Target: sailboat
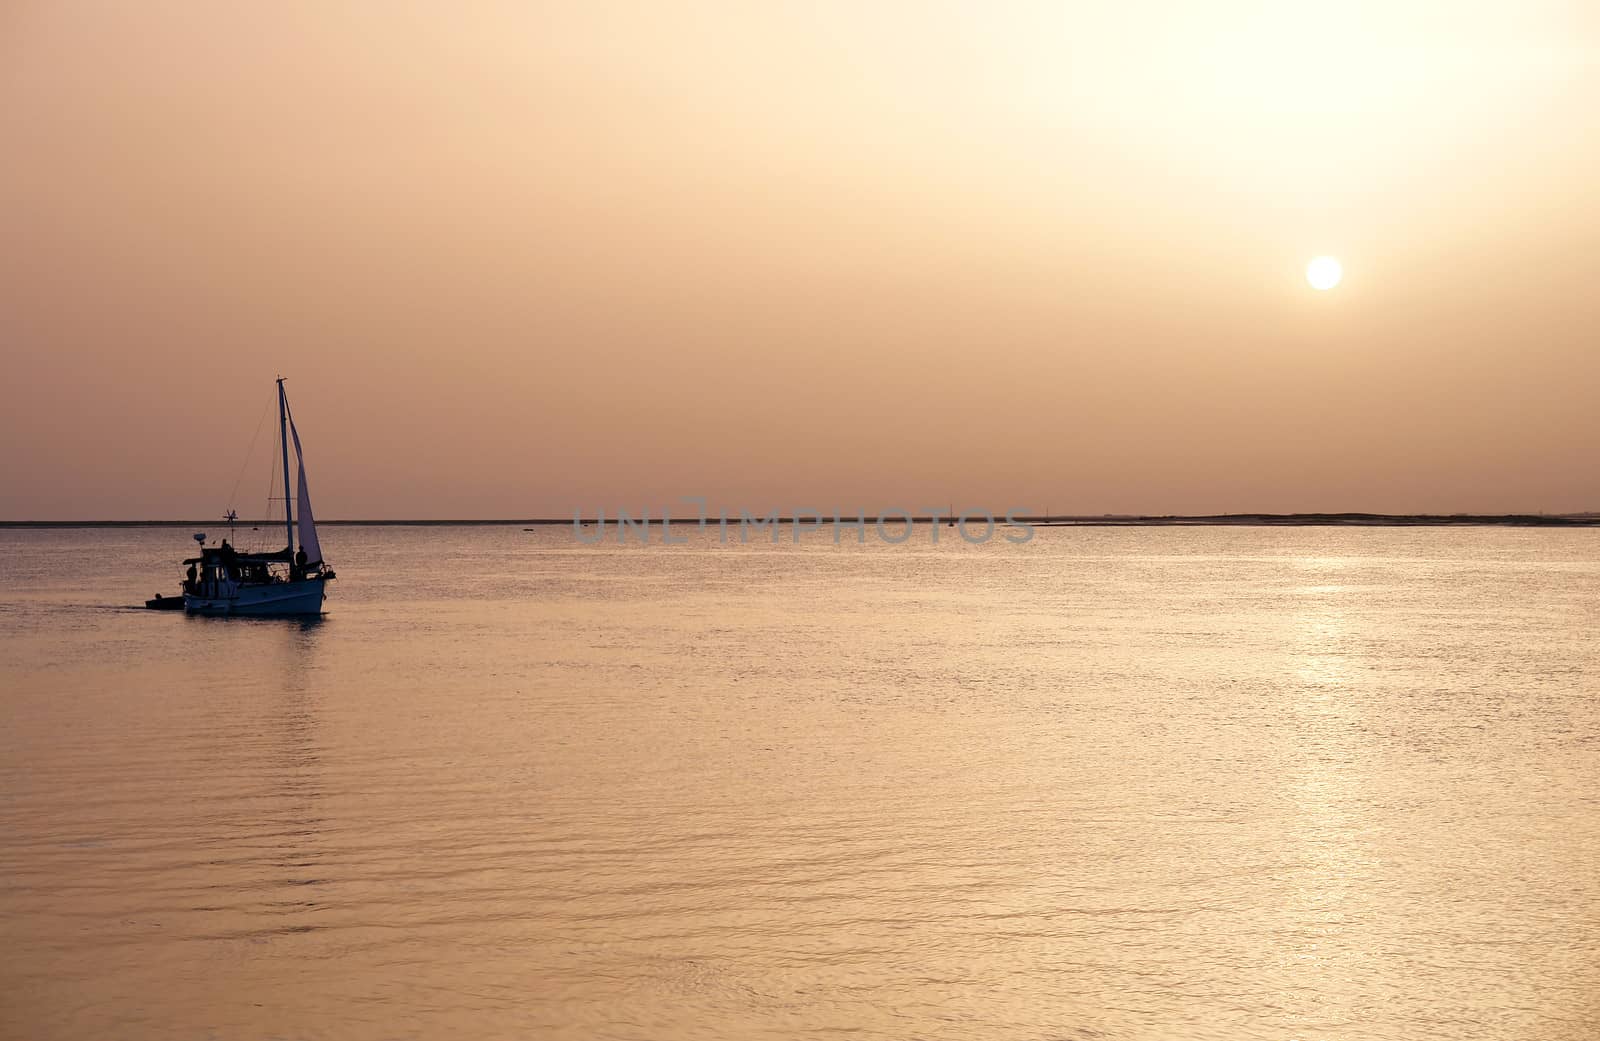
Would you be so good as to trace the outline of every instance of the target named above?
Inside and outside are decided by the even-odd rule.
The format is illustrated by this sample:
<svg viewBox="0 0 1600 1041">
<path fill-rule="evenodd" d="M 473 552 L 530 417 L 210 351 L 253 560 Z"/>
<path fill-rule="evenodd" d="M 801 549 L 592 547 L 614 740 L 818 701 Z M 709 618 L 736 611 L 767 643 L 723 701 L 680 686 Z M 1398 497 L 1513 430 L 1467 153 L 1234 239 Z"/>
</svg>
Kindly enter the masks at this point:
<svg viewBox="0 0 1600 1041">
<path fill-rule="evenodd" d="M 201 556 L 183 561 L 191 567 L 184 583 L 183 609 L 190 614 L 241 616 L 294 616 L 321 615 L 328 583 L 336 576 L 323 560 L 309 497 L 303 451 L 287 400 L 282 377 L 277 381 L 284 491 L 286 548 L 271 553 L 240 553 L 225 538 L 219 546 L 206 546 L 203 532 L 194 536 L 201 547 Z M 289 499 L 289 444 L 292 436 L 298 467 L 297 495 Z M 299 549 L 295 550 L 297 533 Z"/>
</svg>

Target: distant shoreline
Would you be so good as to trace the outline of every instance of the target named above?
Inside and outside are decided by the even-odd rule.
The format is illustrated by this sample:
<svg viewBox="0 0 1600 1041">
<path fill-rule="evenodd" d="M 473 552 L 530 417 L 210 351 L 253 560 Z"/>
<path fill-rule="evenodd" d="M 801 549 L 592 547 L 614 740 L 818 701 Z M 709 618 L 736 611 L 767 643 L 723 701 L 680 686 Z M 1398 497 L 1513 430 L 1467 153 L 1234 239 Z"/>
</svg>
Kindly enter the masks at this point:
<svg viewBox="0 0 1600 1041">
<path fill-rule="evenodd" d="M 1495 514 L 1243 513 L 1211 515 L 1163 515 L 1029 516 L 1016 519 L 1038 527 L 1297 526 L 1386 527 L 1445 527 L 1486 526 L 1579 528 L 1600 527 L 1600 514 Z M 522 519 L 384 519 L 318 520 L 318 526 L 471 527 L 531 527 L 571 525 L 573 518 L 530 518 Z M 169 528 L 220 531 L 230 526 L 219 520 L 73 520 L 69 521 L 0 521 L 0 529 Z M 240 520 L 231 525 L 236 529 L 268 528 L 282 525 L 282 521 Z M 693 526 L 701 523 L 698 518 L 672 518 L 674 526 Z M 912 523 L 921 524 L 936 523 L 929 517 L 918 517 Z M 904 517 L 890 516 L 886 523 L 904 522 Z M 877 517 L 866 517 L 866 523 L 876 523 Z M 594 524 L 594 518 L 585 518 L 583 524 Z M 663 522 L 652 517 L 654 525 Z"/>
</svg>

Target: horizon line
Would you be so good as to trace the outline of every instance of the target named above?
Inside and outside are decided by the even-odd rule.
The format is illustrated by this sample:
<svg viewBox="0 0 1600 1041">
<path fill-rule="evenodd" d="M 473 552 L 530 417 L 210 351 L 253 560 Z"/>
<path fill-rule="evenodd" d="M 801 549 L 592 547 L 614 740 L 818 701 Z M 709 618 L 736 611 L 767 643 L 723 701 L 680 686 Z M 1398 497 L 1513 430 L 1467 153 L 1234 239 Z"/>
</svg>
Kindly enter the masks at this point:
<svg viewBox="0 0 1600 1041">
<path fill-rule="evenodd" d="M 1486 525 L 1517 526 L 1600 526 L 1600 510 L 1559 513 L 1527 512 L 1384 513 L 1359 511 L 1317 511 L 1273 512 L 1251 511 L 1203 514 L 1043 514 L 1017 515 L 1016 522 L 1037 526 L 1084 526 L 1275 525 L 1413 526 Z M 278 527 L 282 520 L 236 520 L 231 526 L 225 521 L 185 519 L 76 519 L 72 520 L 0 520 L 2 529 L 181 527 L 201 529 Z M 521 526 L 538 527 L 598 523 L 595 517 L 531 518 L 398 518 L 326 519 L 315 521 L 320 526 Z M 928 524 L 954 521 L 954 516 L 869 516 L 861 514 L 839 520 L 898 523 Z M 648 523 L 697 526 L 718 524 L 716 517 L 649 518 Z M 778 511 L 777 523 L 794 522 L 794 516 Z M 996 524 L 1009 523 L 1004 515 L 995 514 Z M 619 520 L 600 517 L 598 521 L 616 524 Z M 764 522 L 770 514 L 753 519 Z M 728 523 L 738 523 L 738 518 L 729 517 Z M 834 518 L 822 516 L 823 524 Z"/>
</svg>

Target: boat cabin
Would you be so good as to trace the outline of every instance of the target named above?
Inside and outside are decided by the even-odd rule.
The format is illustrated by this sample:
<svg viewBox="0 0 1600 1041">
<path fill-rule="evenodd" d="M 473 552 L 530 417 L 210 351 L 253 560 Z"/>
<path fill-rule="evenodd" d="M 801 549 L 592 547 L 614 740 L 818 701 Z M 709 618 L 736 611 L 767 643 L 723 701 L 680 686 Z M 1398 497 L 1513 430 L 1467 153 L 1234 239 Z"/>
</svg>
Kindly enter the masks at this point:
<svg viewBox="0 0 1600 1041">
<path fill-rule="evenodd" d="M 207 597 L 231 597 L 242 586 L 260 586 L 301 580 L 318 576 L 322 569 L 321 563 L 311 564 L 306 561 L 304 552 L 300 553 L 298 562 L 285 550 L 272 553 L 239 553 L 225 540 L 220 546 L 203 547 L 200 557 L 186 559 L 183 564 L 197 567 L 193 585 L 186 579 L 185 592 Z"/>
</svg>

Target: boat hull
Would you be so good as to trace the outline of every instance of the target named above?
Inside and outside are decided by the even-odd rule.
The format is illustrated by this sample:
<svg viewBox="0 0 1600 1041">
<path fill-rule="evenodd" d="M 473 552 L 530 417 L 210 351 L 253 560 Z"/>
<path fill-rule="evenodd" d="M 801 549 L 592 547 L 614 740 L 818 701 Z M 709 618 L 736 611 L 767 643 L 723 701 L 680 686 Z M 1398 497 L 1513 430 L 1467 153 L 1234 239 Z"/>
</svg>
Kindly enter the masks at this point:
<svg viewBox="0 0 1600 1041">
<path fill-rule="evenodd" d="M 276 617 L 321 615 L 326 593 L 326 583 L 321 577 L 287 582 L 239 586 L 228 595 L 212 596 L 185 594 L 184 610 L 191 614 L 256 617 Z"/>
</svg>

